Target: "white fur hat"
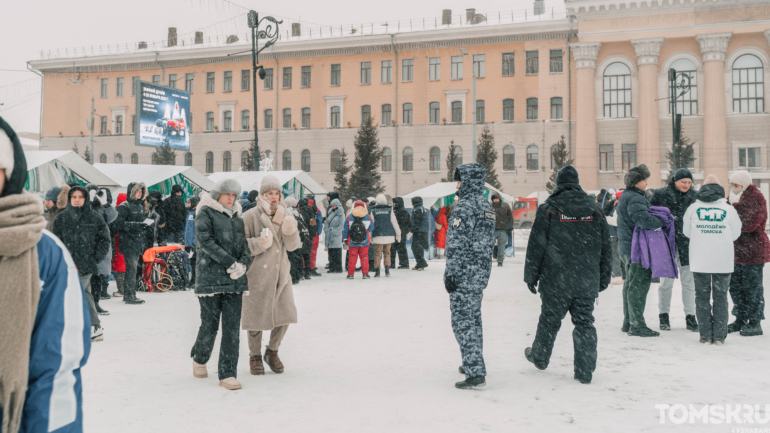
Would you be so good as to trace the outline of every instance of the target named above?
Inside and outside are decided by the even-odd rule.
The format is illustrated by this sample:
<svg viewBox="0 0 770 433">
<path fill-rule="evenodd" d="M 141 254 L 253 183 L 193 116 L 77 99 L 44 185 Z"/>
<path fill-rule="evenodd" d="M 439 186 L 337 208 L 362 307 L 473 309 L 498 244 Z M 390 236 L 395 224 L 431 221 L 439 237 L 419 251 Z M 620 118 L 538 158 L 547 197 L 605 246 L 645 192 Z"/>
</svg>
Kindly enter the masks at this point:
<svg viewBox="0 0 770 433">
<path fill-rule="evenodd" d="M 237 197 L 241 192 L 241 185 L 237 180 L 233 179 L 222 179 L 215 183 L 214 188 L 210 191 L 210 195 L 214 200 L 218 200 L 220 194 L 225 193 L 234 193 Z"/>
<path fill-rule="evenodd" d="M 262 195 L 271 190 L 277 190 L 280 192 L 282 189 L 280 182 L 275 176 L 271 175 L 266 175 L 262 180 L 259 192 L 261 196 Z"/>
</svg>

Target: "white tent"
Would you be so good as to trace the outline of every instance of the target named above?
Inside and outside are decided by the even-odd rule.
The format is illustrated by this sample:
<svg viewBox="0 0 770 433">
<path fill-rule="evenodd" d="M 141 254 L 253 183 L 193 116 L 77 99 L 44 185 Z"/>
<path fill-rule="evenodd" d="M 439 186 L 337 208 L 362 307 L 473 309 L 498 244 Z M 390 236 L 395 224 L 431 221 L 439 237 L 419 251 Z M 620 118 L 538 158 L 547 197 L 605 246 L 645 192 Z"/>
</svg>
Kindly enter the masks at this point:
<svg viewBox="0 0 770 433">
<path fill-rule="evenodd" d="M 275 176 L 283 187 L 283 193 L 284 197 L 292 196 L 298 199 L 309 193 L 316 195 L 325 195 L 328 191 L 322 187 L 316 182 L 305 172 L 301 170 L 294 171 L 250 171 L 228 172 L 218 172 L 210 174 L 208 177 L 211 181 L 216 182 L 222 179 L 236 179 L 241 185 L 243 191 L 259 190 L 263 178 L 268 175 Z"/>
<path fill-rule="evenodd" d="M 43 192 L 53 187 L 57 187 L 65 183 L 77 182 L 83 184 L 91 183 L 108 188 L 113 191 L 120 187 L 119 183 L 91 165 L 73 151 L 25 151 L 28 173 L 25 189 L 34 192 Z"/>
<path fill-rule="evenodd" d="M 440 182 L 434 184 L 402 196 L 404 199 L 404 204 L 406 208 L 412 208 L 411 197 L 421 197 L 425 206 L 437 209 L 450 204 L 454 202 L 454 196 L 457 191 L 456 182 Z M 512 203 L 515 201 L 514 197 L 503 193 L 486 182 L 484 193 L 485 197 L 489 199 L 493 193 L 499 194 L 504 202 Z"/>
<path fill-rule="evenodd" d="M 144 182 L 149 191 L 158 190 L 165 196 L 170 194 L 172 186 L 176 184 L 182 186 L 186 196 L 197 195 L 202 191 L 208 191 L 213 187 L 214 183 L 195 169 L 187 166 L 123 164 L 94 164 L 95 168 L 113 178 L 121 186 L 117 192 L 126 192 L 126 188 L 130 182 Z"/>
</svg>

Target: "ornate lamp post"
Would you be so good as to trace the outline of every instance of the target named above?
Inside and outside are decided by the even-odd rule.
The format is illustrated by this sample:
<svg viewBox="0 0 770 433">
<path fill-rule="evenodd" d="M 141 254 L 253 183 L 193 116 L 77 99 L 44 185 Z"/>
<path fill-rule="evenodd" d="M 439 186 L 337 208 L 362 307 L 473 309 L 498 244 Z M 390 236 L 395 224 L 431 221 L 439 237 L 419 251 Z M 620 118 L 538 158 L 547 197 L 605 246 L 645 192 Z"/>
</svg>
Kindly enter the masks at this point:
<svg viewBox="0 0 770 433">
<path fill-rule="evenodd" d="M 672 167 L 672 171 L 676 169 L 676 145 L 681 137 L 681 114 L 676 113 L 676 100 L 691 90 L 690 76 L 686 73 L 680 72 L 679 74 L 675 69 L 671 68 L 668 74 L 670 89 L 670 99 L 672 119 L 672 130 L 673 134 L 672 145 L 672 152 L 673 158 Z"/>
<path fill-rule="evenodd" d="M 259 172 L 259 164 L 260 152 L 258 142 L 258 130 L 257 126 L 258 122 L 257 95 L 257 74 L 263 81 L 266 75 L 263 66 L 258 65 L 258 57 L 259 53 L 276 42 L 278 38 L 278 26 L 283 21 L 277 21 L 274 17 L 267 16 L 260 19 L 257 12 L 250 10 L 248 14 L 248 25 L 251 29 L 252 33 L 252 48 L 251 48 L 253 67 L 253 88 L 254 120 L 254 147 L 253 154 L 254 170 Z M 258 39 L 266 39 L 265 43 L 260 49 L 258 46 Z M 263 30 L 259 30 L 259 26 L 266 20 L 269 22 Z"/>
</svg>

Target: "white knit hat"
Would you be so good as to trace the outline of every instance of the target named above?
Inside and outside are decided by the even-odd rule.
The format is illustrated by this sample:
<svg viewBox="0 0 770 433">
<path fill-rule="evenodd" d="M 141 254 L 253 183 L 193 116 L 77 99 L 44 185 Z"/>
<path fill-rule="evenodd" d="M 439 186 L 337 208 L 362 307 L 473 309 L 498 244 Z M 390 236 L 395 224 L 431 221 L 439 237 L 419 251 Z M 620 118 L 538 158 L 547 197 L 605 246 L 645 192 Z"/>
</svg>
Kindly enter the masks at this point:
<svg viewBox="0 0 770 433">
<path fill-rule="evenodd" d="M 379 194 L 376 199 L 376 204 L 379 205 L 387 205 L 387 199 L 385 195 L 383 194 Z"/>
<path fill-rule="evenodd" d="M 298 202 L 295 197 L 287 197 L 284 201 L 285 205 L 290 208 L 295 207 L 297 206 Z"/>
<path fill-rule="evenodd" d="M 241 194 L 241 185 L 237 180 L 233 179 L 222 179 L 215 183 L 214 188 L 210 191 L 210 195 L 214 200 L 218 200 L 220 194 L 225 193 L 233 193 L 237 195 Z"/>
<path fill-rule="evenodd" d="M 730 183 L 739 184 L 737 185 L 742 185 L 744 189 L 748 188 L 752 183 L 752 178 L 751 174 L 747 171 L 743 170 L 739 170 L 732 174 L 729 179 Z"/>
<path fill-rule="evenodd" d="M 262 180 L 259 192 L 261 196 L 262 195 L 271 190 L 277 190 L 280 192 L 282 188 L 279 180 L 275 176 L 271 175 L 266 175 Z"/>
</svg>

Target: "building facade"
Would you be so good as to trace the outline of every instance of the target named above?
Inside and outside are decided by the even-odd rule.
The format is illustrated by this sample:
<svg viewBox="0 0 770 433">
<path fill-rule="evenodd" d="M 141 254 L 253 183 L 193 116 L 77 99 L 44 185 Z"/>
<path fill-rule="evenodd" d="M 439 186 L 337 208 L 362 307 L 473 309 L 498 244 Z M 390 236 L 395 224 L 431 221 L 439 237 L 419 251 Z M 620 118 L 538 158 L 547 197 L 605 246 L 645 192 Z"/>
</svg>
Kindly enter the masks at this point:
<svg viewBox="0 0 770 433">
<path fill-rule="evenodd" d="M 41 147 L 45 150 L 85 149 L 89 140 L 84 118 L 89 117 L 91 93 L 69 79 L 78 80 L 94 91 L 96 101 L 95 156 L 99 162 L 151 164 L 154 149 L 134 146 L 132 130 L 135 102 L 132 83 L 143 80 L 191 91 L 191 151 L 177 153 L 177 164 L 192 165 L 202 172 L 237 171 L 256 127 L 259 132 L 259 145 L 274 157 L 274 169 L 303 169 L 327 189 L 333 189 L 334 170 L 343 147 L 352 159 L 355 131 L 368 116 L 378 127 L 383 156 L 382 177 L 389 194 L 402 195 L 446 178 L 446 157 L 451 141 L 462 149 L 461 163 L 472 160 L 472 76 L 476 74 L 476 134 L 487 126 L 494 135 L 498 158 L 496 168 L 505 192 L 519 197 L 544 189 L 551 172 L 551 148 L 563 135 L 586 189 L 621 187 L 624 170 L 643 162 L 652 170 L 651 186 L 659 186 L 667 174 L 666 155 L 672 140 L 667 71 L 672 67 L 690 76 L 690 90 L 677 102 L 677 112 L 683 114 L 683 133 L 696 144 L 692 166 L 698 180 L 706 173 L 716 173 L 725 186 L 730 170 L 751 169 L 765 192 L 770 175 L 767 138 L 770 134 L 770 117 L 765 108 L 770 70 L 770 1 L 672 2 L 567 0 L 568 18 L 505 24 L 481 24 L 393 34 L 281 41 L 259 57 L 268 77 L 257 82 L 258 108 L 253 108 L 250 54 L 238 54 L 244 45 L 136 52 L 128 54 L 34 61 L 29 64 L 44 74 Z"/>
</svg>

